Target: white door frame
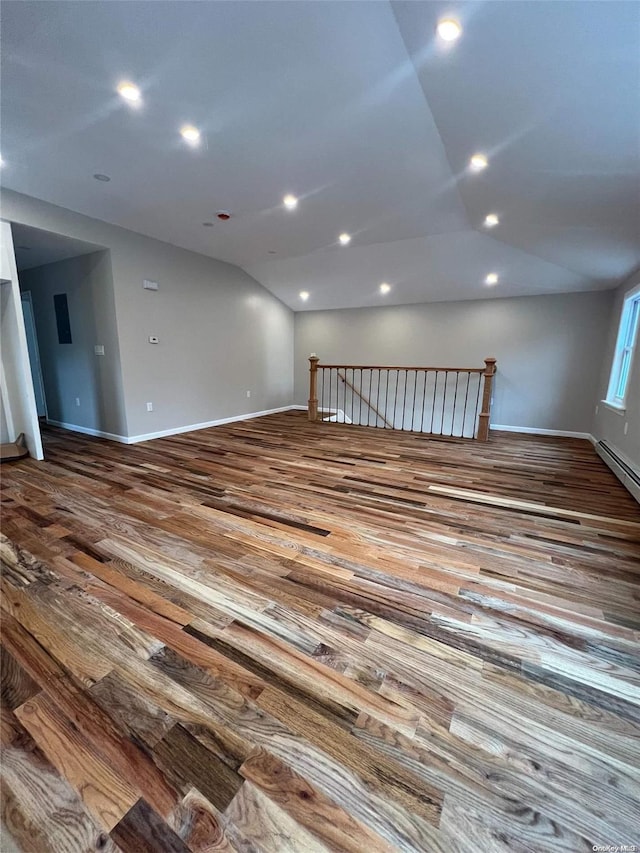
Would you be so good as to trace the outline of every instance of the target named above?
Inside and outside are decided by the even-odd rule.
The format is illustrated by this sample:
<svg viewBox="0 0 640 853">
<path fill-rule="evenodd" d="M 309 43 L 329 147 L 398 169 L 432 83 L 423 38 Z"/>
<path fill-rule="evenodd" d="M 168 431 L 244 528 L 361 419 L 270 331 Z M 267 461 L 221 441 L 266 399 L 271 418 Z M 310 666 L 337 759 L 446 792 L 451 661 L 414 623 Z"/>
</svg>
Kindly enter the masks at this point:
<svg viewBox="0 0 640 853">
<path fill-rule="evenodd" d="M 36 459 L 44 459 L 41 436 L 29 359 L 23 313 L 10 223 L 5 220 L 0 220 L 0 278 L 2 285 L 0 320 L 2 335 L 2 345 L 1 350 L 4 379 L 4 392 L 13 423 L 14 430 L 24 434 L 27 447 L 31 456 Z"/>
</svg>

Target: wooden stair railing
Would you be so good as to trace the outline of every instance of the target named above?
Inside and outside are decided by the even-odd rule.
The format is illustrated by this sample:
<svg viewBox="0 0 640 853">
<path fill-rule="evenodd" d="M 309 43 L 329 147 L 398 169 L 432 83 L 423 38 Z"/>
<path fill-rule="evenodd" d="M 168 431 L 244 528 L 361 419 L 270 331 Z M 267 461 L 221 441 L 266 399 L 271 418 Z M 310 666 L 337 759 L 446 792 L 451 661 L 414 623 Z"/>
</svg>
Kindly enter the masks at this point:
<svg viewBox="0 0 640 853">
<path fill-rule="evenodd" d="M 492 399 L 492 393 L 493 379 L 497 369 L 495 358 L 485 358 L 484 385 L 482 403 L 482 408 L 479 414 L 478 429 L 477 439 L 481 441 L 487 441 L 489 437 L 490 425 L 490 414 Z"/>
<path fill-rule="evenodd" d="M 388 428 L 393 428 L 393 424 L 389 422 L 383 414 L 379 412 L 377 408 L 359 391 L 357 389 L 354 384 L 350 383 L 346 376 L 338 369 L 337 374 L 340 380 L 356 394 L 377 417 L 379 417 Z"/>
<path fill-rule="evenodd" d="M 486 358 L 484 368 L 473 368 L 321 364 L 317 355 L 313 352 L 309 359 L 310 383 L 309 387 L 308 416 L 310 421 L 326 420 L 323 413 L 344 411 L 344 422 L 387 429 L 395 429 L 433 435 L 468 438 L 487 441 L 489 436 L 493 381 L 496 371 L 496 358 Z"/>
</svg>

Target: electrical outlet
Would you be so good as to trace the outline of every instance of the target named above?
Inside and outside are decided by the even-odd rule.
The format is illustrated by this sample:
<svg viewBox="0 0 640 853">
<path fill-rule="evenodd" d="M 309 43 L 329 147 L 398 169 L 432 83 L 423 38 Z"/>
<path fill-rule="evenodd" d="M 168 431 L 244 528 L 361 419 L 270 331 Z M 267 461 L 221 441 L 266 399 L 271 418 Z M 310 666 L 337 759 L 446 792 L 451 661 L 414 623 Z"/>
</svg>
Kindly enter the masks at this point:
<svg viewBox="0 0 640 853">
<path fill-rule="evenodd" d="M 76 407 L 79 407 L 80 405 L 80 398 L 78 397 L 75 398 L 75 403 Z"/>
<path fill-rule="evenodd" d="M 152 412 L 153 410 L 153 403 L 151 402 L 147 402 L 146 405 L 147 412 Z"/>
<path fill-rule="evenodd" d="M 94 352 L 96 356 L 104 356 L 105 354 L 105 350 L 104 345 L 95 345 L 94 348 Z"/>
<path fill-rule="evenodd" d="M 252 391 L 248 390 L 246 392 L 246 397 L 249 398 L 251 397 L 251 392 Z"/>
</svg>

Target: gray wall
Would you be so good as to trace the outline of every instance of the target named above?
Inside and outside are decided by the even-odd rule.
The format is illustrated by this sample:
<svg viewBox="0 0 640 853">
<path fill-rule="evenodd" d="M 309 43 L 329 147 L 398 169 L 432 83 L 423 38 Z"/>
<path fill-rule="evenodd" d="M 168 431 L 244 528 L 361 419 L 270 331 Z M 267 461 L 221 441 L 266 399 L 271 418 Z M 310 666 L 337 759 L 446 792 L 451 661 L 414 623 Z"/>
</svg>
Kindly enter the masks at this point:
<svg viewBox="0 0 640 853">
<path fill-rule="evenodd" d="M 463 367 L 482 366 L 484 357 L 493 356 L 499 360 L 491 422 L 502 425 L 580 432 L 590 432 L 595 397 L 609 324 L 613 295 L 611 291 L 593 293 L 567 294 L 347 310 L 296 313 L 295 349 L 296 353 L 295 398 L 297 403 L 305 404 L 308 396 L 308 355 L 314 351 L 325 363 L 446 366 Z"/>
<path fill-rule="evenodd" d="M 640 471 L 640 340 L 636 346 L 629 381 L 625 412 L 615 411 L 602 403 L 607 393 L 615 346 L 617 338 L 623 303 L 625 295 L 640 282 L 640 273 L 636 273 L 616 290 L 614 302 L 595 400 L 598 410 L 593 419 L 592 433 L 597 440 L 605 440 L 615 447 Z M 625 424 L 627 431 L 625 436 Z"/>
<path fill-rule="evenodd" d="M 116 291 L 121 350 L 123 359 L 129 432 L 135 435 L 290 405 L 293 397 L 293 312 L 238 267 L 132 234 L 120 247 L 115 275 L 119 285 Z M 158 292 L 142 290 L 144 278 L 159 282 Z M 150 334 L 159 337 L 158 345 L 148 344 Z M 146 401 L 153 401 L 154 411 L 147 414 Z"/>
<path fill-rule="evenodd" d="M 121 367 L 123 409 L 126 420 L 118 431 L 132 437 L 289 405 L 293 396 L 293 313 L 242 269 L 5 189 L 2 195 L 3 218 L 109 248 L 111 256 L 113 291 Z M 144 278 L 159 282 L 159 292 L 144 291 L 142 285 Z M 159 345 L 148 344 L 150 334 L 159 336 Z M 154 411 L 146 412 L 146 402 L 153 402 Z"/>
<path fill-rule="evenodd" d="M 117 333 L 109 251 L 101 251 L 23 271 L 19 275 L 21 290 L 31 293 L 49 419 L 109 433 L 122 434 L 124 425 Z M 72 337 L 72 344 L 59 344 L 53 296 L 62 293 L 67 295 Z M 106 356 L 95 356 L 94 344 L 104 344 Z"/>
</svg>

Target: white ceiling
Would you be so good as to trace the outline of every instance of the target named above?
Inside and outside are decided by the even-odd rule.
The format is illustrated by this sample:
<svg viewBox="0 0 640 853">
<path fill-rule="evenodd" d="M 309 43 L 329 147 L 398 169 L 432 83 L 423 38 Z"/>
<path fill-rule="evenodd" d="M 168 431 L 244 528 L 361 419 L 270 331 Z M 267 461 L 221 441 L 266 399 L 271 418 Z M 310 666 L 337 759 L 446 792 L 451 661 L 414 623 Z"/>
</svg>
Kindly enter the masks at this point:
<svg viewBox="0 0 640 853">
<path fill-rule="evenodd" d="M 11 188 L 207 255 L 239 264 L 296 310 L 612 288 L 640 263 L 640 4 L 632 2 L 385 2 L 189 2 L 35 2 L 3 3 L 2 54 L 2 182 Z M 445 51 L 435 35 L 435 24 L 444 13 L 457 15 L 465 31 L 453 48 Z M 133 80 L 143 91 L 143 108 L 131 109 L 114 91 L 121 79 Z M 196 150 L 185 145 L 177 131 L 186 121 L 201 128 L 204 140 Z M 470 175 L 465 166 L 475 151 L 486 152 L 491 164 L 481 175 Z M 296 212 L 284 211 L 280 199 L 290 191 L 301 198 Z M 205 229 L 219 208 L 233 211 L 232 220 Z M 488 212 L 499 213 L 501 225 L 487 233 L 481 223 Z M 498 272 L 501 283 L 491 289 L 482 283 L 487 272 Z M 343 230 L 354 236 L 346 249 L 335 242 Z M 377 288 L 385 280 L 393 287 L 383 298 Z M 108 184 L 92 179 L 96 172 L 112 176 Z M 304 305 L 297 295 L 302 288 L 312 295 Z"/>
<path fill-rule="evenodd" d="M 18 272 L 24 270 L 82 255 L 89 254 L 105 248 L 101 246 L 15 223 L 11 226 Z"/>
</svg>

